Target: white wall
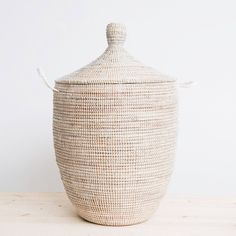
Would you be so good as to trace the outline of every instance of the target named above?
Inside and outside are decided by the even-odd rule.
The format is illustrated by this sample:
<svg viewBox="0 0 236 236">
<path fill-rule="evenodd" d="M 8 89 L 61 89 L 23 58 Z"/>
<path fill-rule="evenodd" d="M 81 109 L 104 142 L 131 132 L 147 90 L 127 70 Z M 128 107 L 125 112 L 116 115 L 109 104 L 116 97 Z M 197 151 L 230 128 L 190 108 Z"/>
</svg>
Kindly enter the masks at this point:
<svg viewBox="0 0 236 236">
<path fill-rule="evenodd" d="M 36 75 L 35 68 L 40 65 L 49 77 L 52 84 L 54 79 L 77 69 L 86 64 L 102 53 L 106 46 L 105 31 L 106 24 L 110 22 L 122 22 L 126 24 L 128 33 L 126 47 L 130 53 L 145 63 L 154 67 L 163 72 L 177 77 L 182 81 L 194 80 L 199 83 L 195 88 L 180 91 L 179 132 L 176 165 L 169 192 L 175 193 L 206 194 L 236 194 L 236 36 L 236 2 L 232 0 L 141 0 L 121 0 L 117 1 L 105 0 L 96 1 L 88 0 L 40 0 L 36 1 L 24 0 L 9 0 L 0 2 L 0 89 L 0 191 L 59 191 L 63 190 L 54 156 L 52 134 L 52 94 L 43 84 Z"/>
</svg>

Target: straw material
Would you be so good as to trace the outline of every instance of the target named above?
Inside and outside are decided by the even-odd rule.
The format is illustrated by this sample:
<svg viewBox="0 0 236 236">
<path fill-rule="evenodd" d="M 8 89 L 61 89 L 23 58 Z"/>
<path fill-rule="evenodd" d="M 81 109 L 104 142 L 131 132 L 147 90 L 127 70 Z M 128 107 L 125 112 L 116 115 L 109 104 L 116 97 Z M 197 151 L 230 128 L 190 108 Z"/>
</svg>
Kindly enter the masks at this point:
<svg viewBox="0 0 236 236">
<path fill-rule="evenodd" d="M 148 219 L 154 212 L 158 206 L 161 198 L 165 193 L 173 167 L 173 161 L 175 153 L 176 139 L 177 102 L 176 81 L 170 79 L 157 73 L 153 69 L 146 67 L 129 56 L 122 46 L 125 40 L 126 33 L 125 26 L 113 23 L 107 26 L 107 37 L 109 46 L 102 56 L 89 65 L 57 81 L 55 87 L 59 92 L 54 91 L 54 114 L 53 121 L 54 143 L 57 160 L 64 186 L 69 198 L 77 210 L 79 215 L 87 220 L 98 224 L 119 226 L 139 223 Z"/>
</svg>

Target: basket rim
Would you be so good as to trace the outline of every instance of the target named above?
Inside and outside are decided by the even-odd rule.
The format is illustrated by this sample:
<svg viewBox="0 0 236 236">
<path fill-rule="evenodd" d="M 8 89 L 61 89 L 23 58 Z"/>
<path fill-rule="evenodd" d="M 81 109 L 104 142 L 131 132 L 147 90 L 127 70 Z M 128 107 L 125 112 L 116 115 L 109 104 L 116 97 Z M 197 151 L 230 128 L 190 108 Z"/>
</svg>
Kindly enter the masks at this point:
<svg viewBox="0 0 236 236">
<path fill-rule="evenodd" d="M 109 81 L 103 82 L 85 82 L 78 81 L 60 80 L 55 80 L 55 84 L 59 84 L 74 85 L 101 85 L 118 84 L 162 84 L 167 83 L 165 84 L 171 83 L 175 83 L 178 81 L 176 80 L 165 80 L 147 81 L 129 81 L 131 82 L 123 81 L 125 82 L 119 81 L 120 82 L 113 81 L 107 82 Z"/>
</svg>

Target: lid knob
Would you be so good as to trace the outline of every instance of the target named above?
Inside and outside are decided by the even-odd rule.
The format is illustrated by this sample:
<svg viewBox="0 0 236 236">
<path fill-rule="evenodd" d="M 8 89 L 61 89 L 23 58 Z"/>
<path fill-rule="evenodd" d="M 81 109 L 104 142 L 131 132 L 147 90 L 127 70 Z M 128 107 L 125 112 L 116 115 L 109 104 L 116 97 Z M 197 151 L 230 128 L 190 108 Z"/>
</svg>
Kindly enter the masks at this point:
<svg viewBox="0 0 236 236">
<path fill-rule="evenodd" d="M 107 25 L 106 32 L 107 39 L 108 45 L 123 45 L 125 41 L 126 37 L 126 29 L 125 25 L 117 23 L 111 23 Z"/>
</svg>

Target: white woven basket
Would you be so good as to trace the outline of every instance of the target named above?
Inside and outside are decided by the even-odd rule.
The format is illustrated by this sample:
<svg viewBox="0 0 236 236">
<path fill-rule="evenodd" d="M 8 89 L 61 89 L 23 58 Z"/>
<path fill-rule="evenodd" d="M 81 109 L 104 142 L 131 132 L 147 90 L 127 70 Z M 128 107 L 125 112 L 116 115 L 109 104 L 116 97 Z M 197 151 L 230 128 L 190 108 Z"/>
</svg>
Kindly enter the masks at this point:
<svg viewBox="0 0 236 236">
<path fill-rule="evenodd" d="M 79 215 L 85 219 L 92 222 L 105 225 L 127 225 L 139 223 L 146 220 L 153 214 L 166 190 L 172 172 L 175 153 L 176 139 L 177 103 L 177 82 L 158 73 L 154 69 L 145 66 L 131 57 L 123 47 L 126 35 L 125 26 L 113 23 L 107 26 L 107 32 L 108 48 L 99 58 L 85 67 L 56 81 L 54 96 L 54 113 L 53 122 L 54 142 L 57 160 L 61 176 L 67 195 L 78 211 Z"/>
</svg>

